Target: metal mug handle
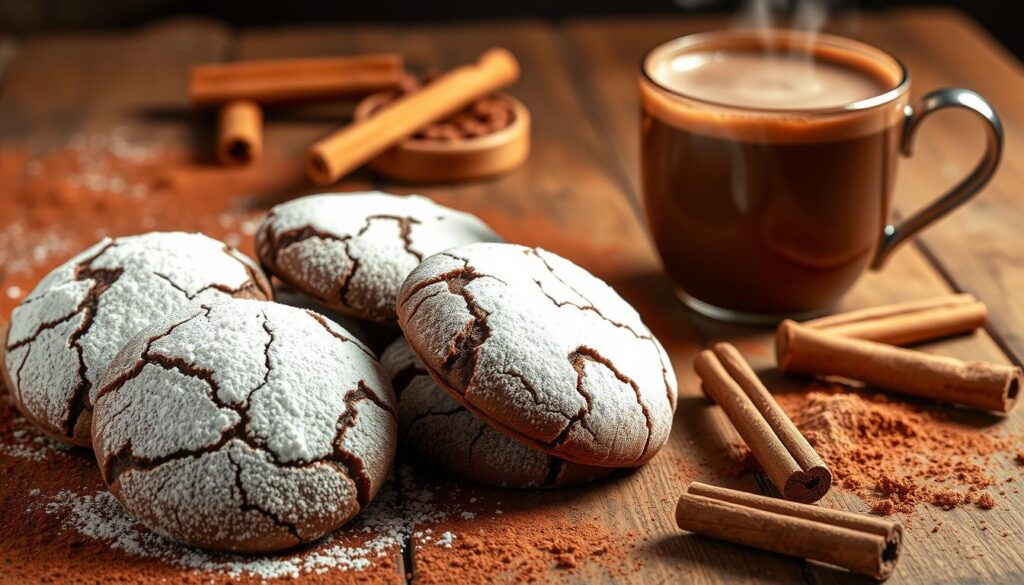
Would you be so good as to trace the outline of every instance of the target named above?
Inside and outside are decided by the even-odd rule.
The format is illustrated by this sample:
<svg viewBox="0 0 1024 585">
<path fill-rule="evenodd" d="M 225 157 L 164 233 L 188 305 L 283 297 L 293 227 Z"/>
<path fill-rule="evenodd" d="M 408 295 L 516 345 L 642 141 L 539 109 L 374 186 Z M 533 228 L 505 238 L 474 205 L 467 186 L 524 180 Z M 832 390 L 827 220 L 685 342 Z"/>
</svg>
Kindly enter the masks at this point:
<svg viewBox="0 0 1024 585">
<path fill-rule="evenodd" d="M 941 218 L 976 195 L 992 177 L 1002 157 L 1004 138 L 1001 121 L 992 106 L 978 93 L 964 88 L 947 88 L 934 91 L 923 97 L 917 108 L 908 105 L 905 109 L 905 119 L 901 144 L 902 155 L 910 157 L 913 153 L 913 140 L 919 124 L 933 112 L 949 107 L 961 107 L 976 113 L 986 124 L 986 150 L 978 164 L 968 176 L 940 197 L 897 225 L 885 225 L 871 268 L 880 269 L 888 256 L 903 242 L 931 223 Z"/>
</svg>

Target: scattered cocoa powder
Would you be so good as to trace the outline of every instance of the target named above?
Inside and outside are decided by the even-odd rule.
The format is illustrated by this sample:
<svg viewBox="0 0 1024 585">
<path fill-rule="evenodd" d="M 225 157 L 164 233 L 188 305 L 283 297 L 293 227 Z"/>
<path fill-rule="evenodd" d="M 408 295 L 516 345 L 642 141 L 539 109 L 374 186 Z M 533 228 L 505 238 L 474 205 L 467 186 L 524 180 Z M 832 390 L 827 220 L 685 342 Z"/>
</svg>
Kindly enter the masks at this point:
<svg viewBox="0 0 1024 585">
<path fill-rule="evenodd" d="M 945 510 L 973 503 L 986 510 L 996 506 L 994 496 L 982 490 L 994 484 L 996 479 L 990 472 L 992 457 L 1016 446 L 1013 438 L 991 428 L 983 428 L 952 420 L 947 411 L 927 409 L 911 403 L 893 401 L 883 395 L 873 395 L 836 387 L 821 387 L 805 394 L 789 393 L 776 395 L 780 404 L 829 465 L 835 477 L 835 487 L 857 494 L 865 500 L 873 514 L 913 513 L 918 504 L 930 504 Z"/>
<path fill-rule="evenodd" d="M 446 521 L 444 527 L 460 535 L 449 550 L 430 548 L 416 550 L 414 580 L 424 585 L 446 583 L 480 583 L 498 581 L 521 583 L 548 582 L 557 578 L 558 574 L 597 571 L 614 578 L 623 576 L 639 568 L 639 559 L 629 563 L 629 553 L 636 538 L 635 534 L 613 536 L 598 518 L 579 521 L 559 511 L 525 508 L 500 515 L 475 518 L 472 522 Z"/>
<path fill-rule="evenodd" d="M 234 169 L 198 164 L 187 154 L 115 133 L 79 135 L 45 153 L 11 148 L 0 150 L 0 307 L 0 321 L 6 322 L 12 309 L 33 288 L 40 277 L 64 260 L 105 236 L 117 236 L 156 230 L 200 231 L 252 254 L 252 235 L 266 209 L 284 199 L 309 190 L 299 166 L 281 154 L 270 152 L 259 165 Z"/>
<path fill-rule="evenodd" d="M 116 134 L 80 135 L 49 150 L 8 149 L 0 151 L 0 291 L 0 327 L 41 276 L 73 254 L 103 237 L 157 230 L 202 231 L 252 254 L 252 234 L 267 208 L 283 200 L 316 189 L 305 182 L 301 166 L 285 154 L 268 150 L 261 164 L 233 170 L 201 163 L 188 154 Z M 11 405 L 0 382 L 0 498 L 0 575 L 14 582 L 213 583 L 262 583 L 268 580 L 251 573 L 232 574 L 186 570 L 163 559 L 140 556 L 112 546 L 112 542 L 84 534 L 65 523 L 80 499 L 106 494 L 91 452 L 64 447 L 33 430 Z M 551 506 L 551 498 L 519 498 L 520 504 L 494 507 L 495 491 L 450 486 L 442 491 L 458 501 L 437 503 L 440 509 L 452 511 L 443 521 L 427 522 L 411 540 L 429 544 L 413 548 L 411 571 L 421 583 L 489 581 L 504 573 L 512 581 L 545 581 L 560 575 L 602 573 L 615 577 L 639 569 L 641 560 L 630 552 L 642 540 L 636 533 L 611 534 L 599 518 Z M 361 570 L 301 573 L 303 583 L 402 583 L 401 550 L 388 550 Z M 369 525 L 339 538 L 355 547 L 363 547 L 379 527 Z M 485 219 L 513 229 L 521 220 L 499 215 Z M 260 567 L 263 557 L 244 560 Z M 306 551 L 320 562 L 317 548 Z M 132 535 L 125 547 L 130 548 L 139 535 Z M 696 476 L 696 469 L 687 469 L 687 477 Z M 537 222 L 550 221 L 538 214 Z"/>
</svg>

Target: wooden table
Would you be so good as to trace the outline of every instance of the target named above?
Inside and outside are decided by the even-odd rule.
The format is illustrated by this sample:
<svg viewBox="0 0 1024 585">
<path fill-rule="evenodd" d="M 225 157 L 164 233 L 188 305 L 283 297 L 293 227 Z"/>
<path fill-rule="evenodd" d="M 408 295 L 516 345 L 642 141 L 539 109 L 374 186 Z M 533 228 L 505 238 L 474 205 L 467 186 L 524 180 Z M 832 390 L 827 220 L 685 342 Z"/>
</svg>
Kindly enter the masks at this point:
<svg viewBox="0 0 1024 585">
<path fill-rule="evenodd" d="M 478 213 L 510 241 L 542 246 L 576 261 L 607 280 L 634 304 L 671 354 L 682 387 L 671 444 L 640 471 L 583 489 L 544 493 L 510 492 L 503 497 L 508 514 L 537 504 L 599 519 L 613 532 L 631 540 L 642 565 L 620 581 L 634 583 L 747 582 L 859 582 L 864 580 L 826 567 L 681 534 L 673 525 L 674 502 L 687 480 L 711 477 L 707 462 L 738 437 L 721 414 L 702 398 L 690 363 L 699 348 L 723 338 L 737 343 L 759 368 L 773 365 L 769 331 L 721 325 L 688 313 L 675 299 L 639 219 L 636 67 L 644 50 L 673 36 L 722 26 L 724 19 L 675 17 L 639 20 L 583 20 L 557 26 L 531 21 L 402 27 L 317 27 L 234 31 L 214 21 L 176 20 L 130 32 L 77 34 L 0 42 L 0 145 L 6 158 L 43 140 L 51 144 L 83 132 L 105 132 L 120 128 L 196 155 L 196 165 L 210 165 L 210 119 L 187 114 L 184 74 L 190 64 L 217 60 L 398 51 L 414 66 L 448 67 L 468 62 L 489 45 L 508 46 L 521 60 L 524 76 L 511 92 L 527 104 L 534 117 L 534 153 L 524 169 L 494 181 L 449 187 L 380 184 L 370 175 L 358 174 L 338 186 L 345 191 L 376 185 L 397 192 L 423 192 L 441 202 Z M 989 304 L 991 324 L 976 335 L 930 345 L 925 349 L 965 358 L 1021 363 L 1024 348 L 1024 202 L 1018 190 L 1024 182 L 1024 80 L 1020 64 L 973 23 L 954 11 L 916 10 L 866 16 L 835 28 L 891 51 L 910 66 L 916 95 L 940 86 L 963 85 L 983 93 L 1001 113 L 1008 138 L 1003 167 L 980 198 L 898 252 L 882 273 L 866 275 L 843 302 L 850 308 L 961 291 L 972 292 Z M 1024 495 L 1008 492 L 996 510 L 920 508 L 924 527 L 942 521 L 944 530 L 911 529 L 893 582 L 1024 582 Z M 918 137 L 918 154 L 901 166 L 895 212 L 904 216 L 967 172 L 980 152 L 983 135 L 968 116 L 949 112 L 929 121 Z M 302 150 L 311 140 L 338 126 L 348 112 L 330 108 L 302 108 L 297 115 L 272 115 L 266 134 L 267 161 L 275 161 L 275 178 L 253 182 L 259 201 L 269 203 L 314 190 L 297 172 Z M 0 455 L 0 532 L 23 514 L 21 466 L 34 464 Z M 0 536 L 0 583 L 23 561 L 17 533 Z M 407 573 L 423 577 L 415 551 L 398 552 L 389 580 L 401 583 Z M 551 569 L 546 578 L 563 582 L 614 580 L 603 568 L 570 572 Z M 86 457 L 53 473 L 72 473 L 75 482 L 96 482 Z M 862 502 L 835 489 L 822 505 L 864 511 Z M 737 489 L 764 490 L 765 483 L 750 476 L 729 481 Z M 1019 410 L 1000 424 L 1013 433 L 1024 431 L 1024 414 Z M 993 471 L 999 478 L 1022 477 L 1020 466 L 1009 461 Z M 47 560 L 64 575 L 76 571 L 74 556 Z M 207 223 L 176 218 L 174 226 L 201 230 Z M 60 527 L 33 527 L 38 543 Z M 950 409 L 950 416 L 969 424 L 973 415 Z M 0 273 L 0 292 L 17 281 Z"/>
</svg>

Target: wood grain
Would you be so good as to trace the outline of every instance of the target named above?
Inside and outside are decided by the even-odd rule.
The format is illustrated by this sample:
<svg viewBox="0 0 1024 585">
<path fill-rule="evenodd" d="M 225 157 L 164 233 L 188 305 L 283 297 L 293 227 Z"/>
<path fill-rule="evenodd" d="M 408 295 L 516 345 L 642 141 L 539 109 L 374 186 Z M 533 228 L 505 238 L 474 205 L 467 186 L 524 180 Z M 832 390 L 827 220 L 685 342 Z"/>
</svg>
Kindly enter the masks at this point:
<svg viewBox="0 0 1024 585">
<path fill-rule="evenodd" d="M 592 114 L 604 123 L 608 143 L 618 150 L 618 158 L 629 180 L 633 196 L 638 198 L 638 103 L 634 80 L 642 53 L 660 42 L 685 33 L 721 27 L 725 22 L 711 18 L 700 20 L 572 23 L 568 26 L 567 51 L 576 55 L 579 82 L 590 99 Z M 998 515 L 965 508 L 943 513 L 933 508 L 922 508 L 912 521 L 927 528 L 941 521 L 944 529 L 935 534 L 922 527 L 908 531 L 905 553 L 891 582 L 940 582 L 977 579 L 1012 582 L 1024 576 L 1024 557 L 1020 553 L 1022 541 L 1019 531 L 1009 527 L 1021 520 L 1024 501 L 1019 494 L 1008 493 Z M 844 308 L 863 307 L 951 292 L 950 283 L 918 247 L 911 245 L 896 253 L 884 271 L 866 275 L 843 301 Z M 769 388 L 778 391 L 800 391 L 802 382 L 782 379 L 772 373 L 774 361 L 770 334 L 695 318 L 703 338 L 730 341 L 739 346 L 755 368 L 765 373 Z M 928 350 L 967 359 L 983 359 L 1005 363 L 1010 359 L 987 334 L 976 335 L 926 346 Z M 863 18 L 859 23 L 859 31 L 886 31 L 897 37 L 905 21 L 916 21 L 917 11 L 880 18 Z M 862 511 L 866 508 L 857 498 L 834 492 L 823 500 L 824 505 Z M 808 564 L 807 571 L 813 581 L 846 582 L 855 578 Z M 992 426 L 988 418 L 953 409 L 945 409 L 954 420 L 970 426 Z M 1018 412 L 997 425 L 1002 432 L 1019 433 L 1024 429 L 1024 419 Z M 1019 477 L 1019 467 L 1007 458 L 994 472 L 1000 480 Z M 846 34 L 857 34 L 852 24 L 838 26 Z M 993 527 L 983 531 L 977 528 L 983 520 Z"/>
<path fill-rule="evenodd" d="M 583 522 L 596 517 L 614 536 L 631 540 L 637 546 L 635 556 L 643 560 L 643 570 L 625 578 L 625 582 L 642 583 L 679 581 L 714 582 L 724 577 L 740 582 L 792 582 L 800 579 L 795 563 L 787 559 L 766 557 L 751 559 L 744 551 L 696 537 L 680 537 L 672 519 L 672 501 L 688 480 L 702 477 L 752 489 L 752 481 L 725 480 L 713 462 L 732 437 L 724 417 L 700 404 L 689 362 L 698 343 L 693 329 L 662 275 L 625 196 L 618 176 L 607 172 L 607 151 L 593 125 L 577 106 L 579 99 L 553 34 L 546 26 L 530 22 L 510 25 L 460 25 L 404 28 L 399 35 L 393 29 L 364 27 L 350 34 L 361 50 L 398 50 L 414 70 L 432 66 L 444 69 L 472 61 L 486 48 L 497 45 L 510 49 L 522 63 L 523 79 L 508 91 L 531 108 L 535 148 L 525 166 L 512 174 L 489 181 L 424 189 L 402 184 L 382 183 L 383 188 L 399 193 L 421 192 L 444 204 L 477 213 L 509 241 L 542 246 L 582 264 L 608 280 L 634 303 L 672 354 L 684 388 L 671 446 L 643 469 L 617 480 L 570 491 L 485 493 L 489 499 L 499 497 L 506 517 L 548 508 Z M 613 579 L 597 566 L 571 574 L 554 570 L 546 577 L 553 582 L 605 582 Z M 440 578 L 431 562 L 414 562 L 413 573 L 419 579 Z M 326 31 L 304 30 L 300 37 L 315 44 L 339 33 L 334 29 Z M 436 549 L 413 551 L 413 559 L 430 560 Z M 718 566 L 709 559 L 727 559 Z"/>
<path fill-rule="evenodd" d="M 1020 187 L 1024 182 L 1024 146 L 1019 139 L 1024 131 L 1024 106 L 1019 97 L 1024 94 L 1024 68 L 983 30 L 957 11 L 928 11 L 906 13 L 904 18 L 864 28 L 861 37 L 897 55 L 909 66 L 913 76 L 912 94 L 915 98 L 940 87 L 961 86 L 976 90 L 988 99 L 1001 116 L 1007 138 L 1003 162 L 989 186 L 973 201 L 921 235 L 924 250 L 956 289 L 980 293 L 989 305 L 992 331 L 1018 360 L 1024 353 L 1024 303 L 1016 292 L 1024 283 L 1024 249 L 1021 231 L 1024 219 Z M 950 111 L 939 114 L 923 125 L 916 141 L 917 152 L 912 160 L 904 161 L 897 179 L 896 204 L 901 215 L 908 215 L 970 172 L 984 148 L 979 122 L 966 112 Z"/>
<path fill-rule="evenodd" d="M 522 62 L 524 76 L 509 92 L 527 104 L 533 117 L 534 153 L 523 168 L 494 180 L 428 188 L 385 182 L 362 170 L 331 189 L 352 190 L 377 186 L 400 193 L 421 192 L 445 204 L 477 213 L 509 241 L 542 246 L 577 262 L 608 281 L 635 306 L 669 352 L 680 381 L 681 396 L 669 445 L 645 467 L 594 485 L 557 492 L 514 492 L 462 487 L 463 492 L 501 501 L 506 516 L 539 512 L 577 522 L 597 521 L 634 548 L 630 562 L 643 563 L 625 579 L 587 562 L 573 573 L 553 569 L 545 577 L 553 582 L 702 583 L 851 583 L 864 581 L 840 571 L 680 533 L 672 517 L 675 500 L 691 479 L 752 491 L 769 489 L 763 478 L 731 479 L 726 468 L 738 437 L 722 413 L 701 396 L 691 363 L 698 349 L 720 340 L 736 344 L 773 391 L 802 391 L 806 383 L 772 375 L 771 332 L 716 323 L 687 313 L 674 297 L 639 218 L 636 68 L 645 49 L 681 34 L 722 26 L 721 18 L 675 19 L 576 22 L 557 28 L 538 22 L 463 25 L 316 27 L 243 31 L 234 37 L 216 23 L 183 20 L 133 32 L 29 40 L 21 45 L 0 89 L 0 147 L 45 149 L 55 147 L 77 132 L 108 132 L 119 127 L 190 153 L 194 170 L 212 161 L 212 121 L 186 110 L 185 79 L 188 64 L 227 58 L 266 58 L 399 51 L 416 72 L 468 63 L 493 44 L 510 48 Z M 1021 276 L 1021 203 L 1014 189 L 1024 174 L 1024 154 L 1012 139 L 1024 126 L 1021 67 L 955 12 L 909 11 L 836 24 L 837 30 L 877 43 L 907 61 L 915 75 L 915 92 L 956 82 L 985 93 L 1002 113 L 1010 138 L 1001 174 L 978 200 L 925 234 L 923 241 L 898 251 L 884 271 L 866 275 L 843 302 L 846 309 L 968 290 L 989 304 L 995 340 L 985 333 L 928 345 L 927 350 L 963 358 L 1019 362 L 1023 351 L 1024 300 L 1014 292 Z M 1009 490 L 995 510 L 922 508 L 912 519 L 900 565 L 890 583 L 978 581 L 1015 583 L 1024 578 L 1024 497 Z M 268 110 L 264 156 L 252 171 L 259 185 L 244 203 L 257 209 L 317 189 L 300 178 L 301 155 L 309 143 L 350 120 L 351 102 Z M 976 153 L 970 119 L 942 113 L 923 127 L 917 157 L 902 167 L 896 209 L 904 215 L 967 169 Z M 416 579 L 445 579 L 434 548 L 410 551 L 380 578 L 400 583 L 406 570 Z M 62 469 L 52 468 L 53 488 L 100 489 L 90 458 L 78 454 Z M 960 425 L 1024 433 L 1024 416 L 1017 412 L 1004 421 L 956 409 L 938 409 Z M 3 458 L 0 508 L 20 514 L 27 485 L 15 466 Z M 862 512 L 860 500 L 834 489 L 823 505 Z M 9 559 L 18 555 L 19 534 L 0 534 L 0 549 Z M 32 527 L 31 542 L 46 542 L 57 528 L 41 520 Z M 75 556 L 54 551 L 55 570 L 75 571 Z M 1020 467 L 1007 459 L 993 473 L 1020 481 Z M 121 571 L 139 559 L 111 553 L 111 565 Z M 175 570 L 148 564 L 143 570 L 175 577 Z M 406 481 L 446 488 L 423 475 Z"/>
<path fill-rule="evenodd" d="M 14 38 L 5 36 L 0 36 L 0 87 L 2 87 L 2 83 L 5 78 L 8 67 L 10 63 L 14 58 L 18 50 L 18 43 Z"/>
<path fill-rule="evenodd" d="M 25 40 L 12 63 L 0 92 L 0 146 L 4 157 L 15 149 L 30 149 L 37 154 L 61 147 L 75 134 L 110 131 L 128 125 L 140 138 L 187 146 L 189 131 L 187 125 L 147 120 L 141 109 L 168 106 L 184 100 L 184 86 L 179 88 L 173 74 L 196 62 L 221 58 L 229 40 L 225 28 L 207 22 L 185 21 L 162 25 L 130 34 Z M 39 512 L 40 504 L 64 490 L 86 495 L 105 489 L 91 451 L 76 449 L 39 460 L 19 459 L 5 454 L 0 459 L 0 504 L 3 518 L 0 539 L 0 582 L 33 582 L 45 570 L 55 576 L 89 574 L 85 564 L 101 554 L 110 575 L 92 575 L 99 580 L 132 571 L 138 558 L 96 541 L 82 544 L 59 538 L 63 527 L 53 517 Z M 22 419 L 19 424 L 5 390 L 0 407 L 0 426 L 7 432 L 31 433 Z M 172 581 L 180 577 L 180 569 L 155 563 L 147 569 Z M 0 197 L 13 197 L 11 192 L 3 192 Z M 19 218 L 2 218 L 5 223 Z M 152 67 L 158 61 L 165 66 Z"/>
</svg>

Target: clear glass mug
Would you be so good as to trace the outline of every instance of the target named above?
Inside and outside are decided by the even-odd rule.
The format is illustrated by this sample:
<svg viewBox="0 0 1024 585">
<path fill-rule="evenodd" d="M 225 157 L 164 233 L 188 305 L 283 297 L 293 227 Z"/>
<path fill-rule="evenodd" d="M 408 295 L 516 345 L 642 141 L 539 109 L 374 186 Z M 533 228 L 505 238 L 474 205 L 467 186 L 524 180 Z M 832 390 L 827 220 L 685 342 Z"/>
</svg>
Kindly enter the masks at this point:
<svg viewBox="0 0 1024 585">
<path fill-rule="evenodd" d="M 909 103 L 910 74 L 903 64 L 882 50 L 848 38 L 786 30 L 730 30 L 683 36 L 652 49 L 643 60 L 639 79 L 642 109 L 641 136 L 642 183 L 648 224 L 666 269 L 684 302 L 698 312 L 719 319 L 752 323 L 774 323 L 786 317 L 802 318 L 823 311 L 835 303 L 867 268 L 877 269 L 900 243 L 976 195 L 994 173 L 1001 157 L 1004 136 L 998 116 L 985 99 L 968 89 L 952 88 L 930 92 L 912 107 Z M 777 110 L 717 103 L 674 90 L 662 81 L 664 71 L 691 55 L 733 51 L 804 52 L 810 61 L 827 60 L 866 70 L 886 81 L 886 89 L 874 96 L 836 107 Z M 896 167 L 900 156 L 912 156 L 914 135 L 921 121 L 937 110 L 949 107 L 965 108 L 977 114 L 986 129 L 986 151 L 975 169 L 952 189 L 898 225 L 888 223 Z"/>
</svg>

